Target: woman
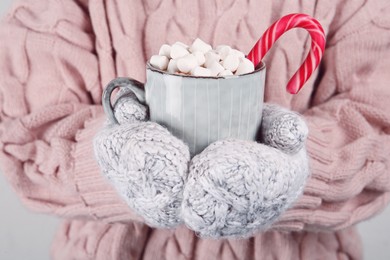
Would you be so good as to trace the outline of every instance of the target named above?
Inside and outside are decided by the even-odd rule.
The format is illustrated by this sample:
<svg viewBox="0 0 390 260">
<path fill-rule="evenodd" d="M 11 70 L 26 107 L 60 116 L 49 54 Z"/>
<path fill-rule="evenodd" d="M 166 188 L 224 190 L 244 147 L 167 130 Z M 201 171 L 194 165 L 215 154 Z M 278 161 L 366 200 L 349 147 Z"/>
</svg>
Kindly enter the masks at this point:
<svg viewBox="0 0 390 260">
<path fill-rule="evenodd" d="M 360 241 L 354 225 L 380 212 L 389 202 L 390 181 L 388 169 L 390 112 L 387 100 L 390 96 L 390 76 L 387 70 L 390 66 L 390 7 L 385 0 L 381 1 L 264 1 L 137 1 L 124 0 L 102 1 L 74 0 L 66 1 L 43 0 L 18 2 L 0 26 L 1 148 L 0 156 L 2 169 L 25 204 L 33 210 L 61 216 L 65 219 L 54 240 L 52 250 L 52 259 L 315 259 L 362 259 Z M 103 87 L 112 79 L 119 76 L 128 76 L 145 81 L 145 62 L 163 43 L 188 42 L 198 37 L 214 45 L 228 44 L 247 53 L 266 28 L 283 15 L 294 12 L 309 14 L 321 22 L 327 35 L 327 45 L 322 64 L 298 95 L 292 96 L 285 92 L 284 86 L 305 57 L 309 39 L 306 32 L 295 30 L 286 34 L 266 57 L 267 73 L 265 101 L 275 103 L 303 114 L 309 127 L 309 135 L 306 145 L 311 163 L 311 176 L 306 185 L 304 195 L 267 231 L 245 240 L 207 240 L 196 237 L 193 232 L 183 226 L 170 230 L 149 228 L 122 200 L 102 176 L 93 155 L 92 140 L 106 118 L 100 105 Z"/>
</svg>

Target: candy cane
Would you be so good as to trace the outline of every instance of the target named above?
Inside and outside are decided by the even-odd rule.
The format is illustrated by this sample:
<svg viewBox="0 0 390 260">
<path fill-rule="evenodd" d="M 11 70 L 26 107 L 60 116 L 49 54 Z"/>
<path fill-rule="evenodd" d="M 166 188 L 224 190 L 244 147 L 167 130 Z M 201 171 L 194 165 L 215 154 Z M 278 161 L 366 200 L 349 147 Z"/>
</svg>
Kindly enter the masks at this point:
<svg viewBox="0 0 390 260">
<path fill-rule="evenodd" d="M 307 30 L 311 37 L 311 49 L 304 62 L 299 69 L 290 80 L 287 85 L 287 91 L 295 95 L 303 87 L 304 83 L 308 80 L 312 73 L 318 66 L 321 60 L 324 50 L 326 41 L 324 31 L 319 22 L 310 16 L 303 14 L 291 14 L 281 18 L 281 19 L 275 22 L 272 26 L 268 28 L 261 38 L 257 42 L 247 56 L 248 59 L 251 60 L 255 67 L 260 63 L 263 58 L 275 42 L 287 31 L 293 28 L 303 28 Z"/>
</svg>

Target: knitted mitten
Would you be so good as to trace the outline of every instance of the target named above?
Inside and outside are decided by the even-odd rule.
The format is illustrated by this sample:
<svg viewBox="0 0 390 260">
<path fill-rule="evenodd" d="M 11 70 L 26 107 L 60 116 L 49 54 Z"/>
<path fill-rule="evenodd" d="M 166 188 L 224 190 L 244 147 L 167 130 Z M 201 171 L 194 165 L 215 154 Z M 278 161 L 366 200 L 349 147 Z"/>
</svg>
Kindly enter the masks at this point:
<svg viewBox="0 0 390 260">
<path fill-rule="evenodd" d="M 309 129 L 299 115 L 275 105 L 264 104 L 262 123 L 259 136 L 262 143 L 242 140 L 221 140 L 212 144 L 190 161 L 188 147 L 181 141 L 172 135 L 163 127 L 153 122 L 146 122 L 146 108 L 139 104 L 132 92 L 121 91 L 114 107 L 114 113 L 119 124 L 107 124 L 94 139 L 96 157 L 104 175 L 109 179 L 131 208 L 143 217 L 148 225 L 155 227 L 173 227 L 183 222 L 200 236 L 216 238 L 237 237 L 246 237 L 271 225 L 296 199 L 302 192 L 306 179 L 309 174 L 308 161 L 304 144 Z"/>
<path fill-rule="evenodd" d="M 121 90 L 118 94 L 119 98 L 114 105 L 114 113 L 119 124 L 107 123 L 103 129 L 95 136 L 94 143 L 95 155 L 104 176 L 109 180 L 131 208 L 144 218 L 146 223 L 153 227 L 174 227 L 181 222 L 179 215 L 182 199 L 182 193 L 188 173 L 188 165 L 190 158 L 188 147 L 182 141 L 171 135 L 167 129 L 154 122 L 145 121 L 147 115 L 145 107 L 138 103 L 132 93 Z"/>
<path fill-rule="evenodd" d="M 307 126 L 299 115 L 275 105 L 265 104 L 260 132 L 262 143 L 240 140 L 223 140 L 213 143 L 202 152 L 193 158 L 190 165 L 190 173 L 184 189 L 184 197 L 181 214 L 186 225 L 203 237 L 221 238 L 226 237 L 248 237 L 257 231 L 262 230 L 271 225 L 296 199 L 302 192 L 306 180 L 309 174 L 308 161 L 304 144 L 308 131 Z"/>
</svg>

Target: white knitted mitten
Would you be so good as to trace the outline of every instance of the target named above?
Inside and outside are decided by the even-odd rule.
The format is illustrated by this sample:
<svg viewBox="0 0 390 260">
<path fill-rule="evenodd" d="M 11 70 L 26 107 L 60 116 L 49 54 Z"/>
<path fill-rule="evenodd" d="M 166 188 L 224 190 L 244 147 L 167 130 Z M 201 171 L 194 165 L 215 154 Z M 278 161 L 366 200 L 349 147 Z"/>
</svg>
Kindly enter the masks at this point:
<svg viewBox="0 0 390 260">
<path fill-rule="evenodd" d="M 299 115 L 275 105 L 265 104 L 260 135 L 264 143 L 231 139 L 218 141 L 212 144 L 191 160 L 189 177 L 185 186 L 182 208 L 182 216 L 187 226 L 202 237 L 220 238 L 233 237 L 249 237 L 255 232 L 269 227 L 297 198 L 302 192 L 306 180 L 309 174 L 308 161 L 304 144 L 308 131 L 307 126 Z"/>
<path fill-rule="evenodd" d="M 179 216 L 184 185 L 188 174 L 188 165 L 190 158 L 188 147 L 182 141 L 171 135 L 167 129 L 154 122 L 146 121 L 146 108 L 138 102 L 133 94 L 124 91 L 118 93 L 119 98 L 114 106 L 114 112 L 119 124 L 107 123 L 103 129 L 95 136 L 94 141 L 95 156 L 104 176 L 109 180 L 131 208 L 144 218 L 146 223 L 153 227 L 167 228 L 176 226 L 182 222 Z"/>
</svg>

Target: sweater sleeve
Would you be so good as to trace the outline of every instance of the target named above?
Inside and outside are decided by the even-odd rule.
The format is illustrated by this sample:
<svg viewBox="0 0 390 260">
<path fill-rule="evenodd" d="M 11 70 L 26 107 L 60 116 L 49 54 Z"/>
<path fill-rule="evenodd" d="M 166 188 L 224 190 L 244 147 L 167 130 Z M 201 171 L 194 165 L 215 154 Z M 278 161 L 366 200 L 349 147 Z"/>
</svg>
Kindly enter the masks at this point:
<svg viewBox="0 0 390 260">
<path fill-rule="evenodd" d="M 378 7 L 378 1 L 374 9 L 372 5 L 363 6 L 334 32 L 329 32 L 330 36 L 324 58 L 324 72 L 313 99 L 313 107 L 304 114 L 310 130 L 307 144 L 307 148 L 311 163 L 311 177 L 308 181 L 302 197 L 295 205 L 283 215 L 275 227 L 287 231 L 304 229 L 337 230 L 353 225 L 378 213 L 386 206 L 390 199 L 390 131 L 390 73 L 390 20 L 388 16 L 390 5 Z"/>
<path fill-rule="evenodd" d="M 106 50 L 95 49 L 94 32 L 100 28 L 93 28 L 83 4 L 75 1 L 20 1 L 0 24 L 0 163 L 2 171 L 24 204 L 35 211 L 53 214 L 63 217 L 81 217 L 91 219 L 103 219 L 109 222 L 141 220 L 125 203 L 101 175 L 93 154 L 92 139 L 105 120 L 101 102 L 102 85 L 100 71 L 104 70 L 106 74 L 113 71 L 104 68 L 104 63 L 108 56 Z"/>
</svg>

